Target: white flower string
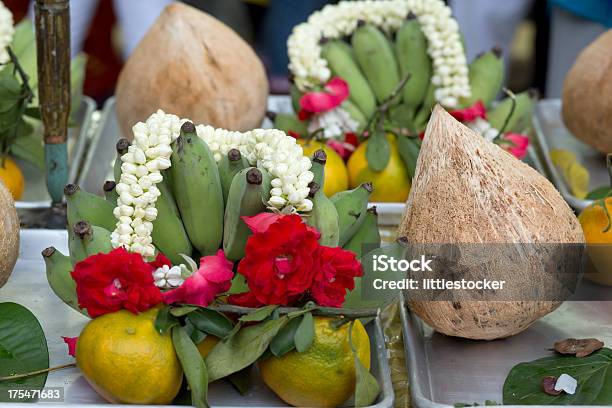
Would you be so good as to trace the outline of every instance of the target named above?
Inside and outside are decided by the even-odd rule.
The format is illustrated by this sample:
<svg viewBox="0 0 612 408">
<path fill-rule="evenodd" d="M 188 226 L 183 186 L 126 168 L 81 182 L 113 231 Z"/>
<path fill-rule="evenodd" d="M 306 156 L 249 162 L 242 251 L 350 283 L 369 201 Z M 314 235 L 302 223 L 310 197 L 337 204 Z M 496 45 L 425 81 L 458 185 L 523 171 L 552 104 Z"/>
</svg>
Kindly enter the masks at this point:
<svg viewBox="0 0 612 408">
<path fill-rule="evenodd" d="M 356 133 L 358 129 L 359 125 L 350 115 L 348 112 L 341 107 L 338 107 L 334 109 L 313 115 L 308 125 L 307 129 L 310 134 L 322 130 L 323 134 L 323 138 L 328 139 L 335 137 L 344 135 L 346 133 Z"/>
<path fill-rule="evenodd" d="M 121 176 L 116 185 L 118 195 L 117 204 L 113 213 L 118 221 L 111 235 L 111 241 L 114 248 L 123 247 L 151 259 L 156 251 L 152 241 L 153 222 L 157 217 L 156 202 L 161 193 L 155 185 L 164 180 L 161 171 L 171 167 L 171 144 L 180 134 L 180 127 L 186 120 L 159 110 L 148 118 L 146 122 L 139 122 L 133 128 L 134 139 L 127 152 L 121 156 Z M 306 212 L 311 211 L 313 204 L 308 198 L 309 191 L 308 184 L 314 179 L 310 159 L 303 154 L 302 148 L 293 137 L 287 136 L 284 132 L 273 129 L 258 129 L 243 133 L 214 128 L 210 126 L 200 125 L 196 127 L 198 136 L 206 143 L 217 161 L 232 148 L 238 149 L 251 165 L 265 169 L 272 176 L 269 205 L 280 210 Z"/>
<path fill-rule="evenodd" d="M 13 39 L 14 33 L 13 20 L 13 16 L 9 9 L 0 0 L 0 64 L 5 64 L 10 61 L 10 57 L 8 53 L 7 48 L 11 43 Z M 0 69 L 2 69 L 1 65 Z"/>
<path fill-rule="evenodd" d="M 327 5 L 323 9 L 312 14 L 306 22 L 295 26 L 288 40 L 289 68 L 294 76 L 296 86 L 304 92 L 320 87 L 330 79 L 331 73 L 326 61 L 321 55 L 321 47 L 319 43 L 321 38 L 341 38 L 351 34 L 355 31 L 360 20 L 370 23 L 389 33 L 397 31 L 401 26 L 410 12 L 416 15 L 422 27 L 423 32 L 428 41 L 428 51 L 433 63 L 432 83 L 437 87 L 435 94 L 436 100 L 448 107 L 457 107 L 460 97 L 469 97 L 471 93 L 469 83 L 467 62 L 461 39 L 458 23 L 452 17 L 450 8 L 441 0 L 365 0 L 361 1 L 342 1 L 335 5 Z"/>
</svg>

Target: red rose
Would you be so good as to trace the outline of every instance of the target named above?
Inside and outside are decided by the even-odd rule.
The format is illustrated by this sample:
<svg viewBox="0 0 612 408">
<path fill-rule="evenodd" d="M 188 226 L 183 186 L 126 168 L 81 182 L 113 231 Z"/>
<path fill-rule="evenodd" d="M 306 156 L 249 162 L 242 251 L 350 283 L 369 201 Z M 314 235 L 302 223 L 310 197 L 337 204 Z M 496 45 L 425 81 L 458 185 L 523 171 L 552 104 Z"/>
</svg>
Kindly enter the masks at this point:
<svg viewBox="0 0 612 408">
<path fill-rule="evenodd" d="M 245 223 L 250 227 L 254 234 L 248 239 L 245 250 L 246 255 L 239 264 L 238 272 L 245 276 L 250 291 L 258 301 L 264 304 L 286 305 L 295 300 L 308 290 L 313 280 L 315 261 L 315 252 L 319 246 L 318 241 L 320 235 L 317 231 L 303 223 L 301 217 L 296 214 L 272 217 L 265 213 L 252 217 L 245 217 Z M 256 222 L 260 219 L 264 222 Z"/>
<path fill-rule="evenodd" d="M 173 266 L 171 262 L 163 253 L 159 252 L 156 257 L 154 261 L 147 263 L 155 270 L 162 267 L 166 265 L 170 267 Z"/>
<path fill-rule="evenodd" d="M 469 107 L 461 109 L 449 111 L 449 114 L 459 121 L 462 122 L 471 122 L 478 118 L 486 119 L 486 109 L 482 101 L 479 100 Z"/>
<path fill-rule="evenodd" d="M 356 254 L 338 247 L 334 248 L 321 246 L 314 256 L 317 262 L 316 271 L 311 288 L 311 293 L 316 303 L 322 306 L 335 307 L 341 307 L 344 302 L 347 291 L 354 289 L 354 279 L 363 275 L 362 265 L 356 258 Z"/>
<path fill-rule="evenodd" d="M 80 307 L 86 309 L 91 317 L 94 317 L 124 309 L 128 310 L 134 313 L 145 311 L 162 301 L 161 291 L 155 286 L 152 274 L 154 270 L 153 266 L 145 262 L 140 254 L 130 253 L 122 247 L 114 250 L 107 254 L 101 254 L 93 255 L 76 264 L 71 274 L 76 283 L 77 296 Z"/>
<path fill-rule="evenodd" d="M 314 91 L 305 93 L 299 100 L 300 110 L 298 116 L 300 120 L 308 120 L 312 114 L 329 111 L 341 105 L 343 101 L 347 99 L 349 95 L 349 88 L 348 83 L 339 77 L 333 77 L 326 83 L 321 91 Z"/>
</svg>

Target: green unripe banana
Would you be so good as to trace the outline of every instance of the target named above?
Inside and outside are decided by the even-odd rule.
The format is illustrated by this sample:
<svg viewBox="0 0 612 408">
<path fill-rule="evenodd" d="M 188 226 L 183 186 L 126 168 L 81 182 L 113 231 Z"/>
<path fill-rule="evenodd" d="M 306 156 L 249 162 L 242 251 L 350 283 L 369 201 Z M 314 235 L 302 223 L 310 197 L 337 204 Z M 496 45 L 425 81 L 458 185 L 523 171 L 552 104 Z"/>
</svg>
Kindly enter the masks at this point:
<svg viewBox="0 0 612 408">
<path fill-rule="evenodd" d="M 366 249 L 369 251 L 380 247 L 381 241 L 380 233 L 378 225 L 378 215 L 376 207 L 374 206 L 367 209 L 365 219 L 363 223 L 352 238 L 344 245 L 344 249 L 352 251 L 357 254 L 358 258 L 361 258 L 363 254 L 362 251 L 364 245 L 367 245 Z"/>
<path fill-rule="evenodd" d="M 121 168 L 122 163 L 121 156 L 129 151 L 127 150 L 131 144 L 128 139 L 123 138 L 118 140 L 116 144 L 116 148 L 117 154 L 113 168 L 115 182 L 119 183 L 122 171 Z"/>
<path fill-rule="evenodd" d="M 368 118 L 372 116 L 376 110 L 376 97 L 366 78 L 362 72 L 357 61 L 353 58 L 353 52 L 347 44 L 340 40 L 334 40 L 323 43 L 321 56 L 326 60 L 333 75 L 340 77 L 348 83 L 349 89 L 349 98 L 361 111 Z"/>
<path fill-rule="evenodd" d="M 48 247 L 41 252 L 45 263 L 47 280 L 52 290 L 62 301 L 75 310 L 87 316 L 87 312 L 79 307 L 76 291 L 76 284 L 71 275 L 73 267 L 69 256 L 64 255 L 54 247 Z"/>
<path fill-rule="evenodd" d="M 170 188 L 169 188 L 165 180 L 157 184 L 157 186 L 161 194 L 156 201 L 157 216 L 153 223 L 153 230 L 151 235 L 154 246 L 166 256 L 167 256 L 174 265 L 185 263 L 180 253 L 191 257 L 193 249 L 184 227 L 175 201 Z"/>
<path fill-rule="evenodd" d="M 472 95 L 468 98 L 462 98 L 460 102 L 462 106 L 470 106 L 480 100 L 487 107 L 493 102 L 502 88 L 505 71 L 504 61 L 500 49 L 495 48 L 479 56 L 469 65 L 469 81 Z"/>
<path fill-rule="evenodd" d="M 217 164 L 221 183 L 224 201 L 227 205 L 227 199 L 232 181 L 235 175 L 240 171 L 250 166 L 249 165 L 246 159 L 242 157 L 242 155 L 238 149 L 230 149 L 227 154 L 223 156 Z"/>
<path fill-rule="evenodd" d="M 309 184 L 310 192 L 309 196 L 313 203 L 313 208 L 309 213 L 306 219 L 306 223 L 319 231 L 320 235 L 319 243 L 324 246 L 337 247 L 339 243 L 340 234 L 339 227 L 339 219 L 337 210 L 333 203 L 325 194 L 322 188 L 314 181 Z"/>
<path fill-rule="evenodd" d="M 332 196 L 331 200 L 335 207 L 338 213 L 340 237 L 339 240 L 339 245 L 342 246 L 348 242 L 362 225 L 364 221 L 367 208 L 368 199 L 373 191 L 373 187 L 371 183 L 364 183 L 352 190 L 341 191 Z"/>
<path fill-rule="evenodd" d="M 347 99 L 341 104 L 341 108 L 345 110 L 349 115 L 358 125 L 357 129 L 357 133 L 360 134 L 364 131 L 366 126 L 367 126 L 368 120 L 366 117 L 356 104 L 354 104 L 351 100 Z"/>
<path fill-rule="evenodd" d="M 536 101 L 535 97 L 531 91 L 526 91 L 515 95 L 515 108 L 510 117 L 512 109 L 513 102 L 511 97 L 508 97 L 503 100 L 487 113 L 487 118 L 492 127 L 499 130 L 508 122 L 503 132 L 521 132 L 528 128 L 534 106 Z"/>
<path fill-rule="evenodd" d="M 414 119 L 414 125 L 417 131 L 423 130 L 426 126 L 428 122 L 432 112 L 432 110 L 436 102 L 435 97 L 436 86 L 431 82 L 428 86 L 428 89 L 425 98 Z"/>
<path fill-rule="evenodd" d="M 291 113 L 273 112 L 267 112 L 266 115 L 273 123 L 274 128 L 280 130 L 284 131 L 286 133 L 293 132 L 299 135 L 304 137 L 308 135 L 307 122 L 299 120 L 296 114 Z"/>
<path fill-rule="evenodd" d="M 113 249 L 111 243 L 111 232 L 101 227 L 92 225 L 85 221 L 77 221 L 72 228 L 72 233 L 69 237 L 69 242 L 70 258 L 73 265 L 92 255 L 109 252 Z"/>
<path fill-rule="evenodd" d="M 299 102 L 302 96 L 301 92 L 293 82 L 290 86 L 290 93 L 292 105 L 292 107 L 295 113 L 299 112 L 301 108 L 300 104 Z"/>
<path fill-rule="evenodd" d="M 213 255 L 221 245 L 223 234 L 223 226 L 224 204 L 222 188 L 218 168 L 213 156 L 206 143 L 197 136 L 195 126 L 192 122 L 184 122 L 181 128 L 181 134 L 172 144 L 172 151 L 170 172 L 174 196 L 187 234 L 193 246 L 199 251 L 202 256 Z"/>
<path fill-rule="evenodd" d="M 116 220 L 113 214 L 113 211 L 116 204 L 113 204 L 101 197 L 80 189 L 78 185 L 74 184 L 67 184 L 64 189 L 64 193 L 67 203 L 67 218 L 69 228 L 72 228 L 76 222 L 83 220 L 93 225 L 102 227 L 108 230 L 115 230 Z"/>
<path fill-rule="evenodd" d="M 224 219 L 223 249 L 226 257 L 233 262 L 243 258 L 245 254 L 245 246 L 251 232 L 241 217 L 246 216 L 252 216 L 265 211 L 270 191 L 270 178 L 266 172 L 255 167 L 240 170 L 235 176 L 231 184 Z"/>
<path fill-rule="evenodd" d="M 310 171 L 314 174 L 313 180 L 322 190 L 324 187 L 324 170 L 326 163 L 327 155 L 323 149 L 318 149 L 313 155 L 311 159 L 312 165 Z"/>
<path fill-rule="evenodd" d="M 415 15 L 411 13 L 406 21 L 398 31 L 396 35 L 395 47 L 395 51 L 402 77 L 410 74 L 410 78 L 401 91 L 402 97 L 402 103 L 414 113 L 424 100 L 432 75 L 432 62 L 427 52 L 427 41 L 423 33 L 422 28 Z"/>
<path fill-rule="evenodd" d="M 104 195 L 106 200 L 114 206 L 116 206 L 118 197 L 118 195 L 116 191 L 116 182 L 111 180 L 106 180 L 103 186 Z"/>
<path fill-rule="evenodd" d="M 357 60 L 379 104 L 382 103 L 388 99 L 400 82 L 400 74 L 398 65 L 393 48 L 389 40 L 381 30 L 374 26 L 360 21 L 357 28 L 352 37 L 351 41 L 355 54 Z"/>
</svg>

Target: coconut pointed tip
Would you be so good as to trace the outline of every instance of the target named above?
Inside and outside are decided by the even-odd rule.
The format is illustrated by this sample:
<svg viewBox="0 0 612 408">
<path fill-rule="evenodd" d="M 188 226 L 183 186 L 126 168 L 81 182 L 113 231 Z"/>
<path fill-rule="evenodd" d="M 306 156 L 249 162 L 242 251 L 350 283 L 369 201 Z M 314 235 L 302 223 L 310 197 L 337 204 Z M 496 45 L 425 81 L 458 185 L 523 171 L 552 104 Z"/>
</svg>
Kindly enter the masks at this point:
<svg viewBox="0 0 612 408">
<path fill-rule="evenodd" d="M 44 249 L 41 253 L 44 258 L 48 258 L 52 256 L 57 250 L 55 247 L 51 246 Z"/>
</svg>

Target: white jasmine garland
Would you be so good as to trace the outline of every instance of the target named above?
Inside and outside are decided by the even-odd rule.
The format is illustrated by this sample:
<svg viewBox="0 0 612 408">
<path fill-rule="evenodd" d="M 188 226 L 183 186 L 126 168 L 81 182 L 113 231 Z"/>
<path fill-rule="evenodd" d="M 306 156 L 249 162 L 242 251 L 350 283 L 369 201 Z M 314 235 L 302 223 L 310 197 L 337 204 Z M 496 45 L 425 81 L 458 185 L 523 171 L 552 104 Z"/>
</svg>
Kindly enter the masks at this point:
<svg viewBox="0 0 612 408">
<path fill-rule="evenodd" d="M 346 133 L 355 133 L 358 129 L 358 124 L 343 108 L 339 107 L 332 110 L 315 114 L 311 118 L 307 130 L 311 134 L 322 129 L 324 138 L 329 139 L 335 137 L 344 135 Z"/>
<path fill-rule="evenodd" d="M 499 130 L 495 128 L 486 120 L 479 117 L 473 121 L 465 123 L 467 126 L 476 132 L 482 135 L 487 141 L 492 142 L 496 138 L 499 133 Z"/>
<path fill-rule="evenodd" d="M 181 264 L 176 266 L 169 267 L 168 265 L 164 265 L 161 267 L 156 269 L 153 275 L 155 285 L 161 289 L 169 289 L 176 288 L 180 286 L 185 282 L 182 276 L 182 270 L 185 266 Z"/>
<path fill-rule="evenodd" d="M 152 241 L 153 222 L 157 217 L 156 202 L 161 193 L 155 185 L 164 180 L 161 171 L 171 167 L 171 144 L 180 134 L 180 127 L 186 120 L 159 110 L 148 118 L 146 122 L 139 122 L 133 128 L 133 141 L 127 152 L 121 156 L 121 176 L 115 188 L 118 194 L 117 205 L 113 212 L 118 221 L 111 235 L 111 241 L 114 248 L 123 247 L 151 259 L 156 251 Z M 272 178 L 269 205 L 280 210 L 307 212 L 312 210 L 313 203 L 308 198 L 309 191 L 308 184 L 314 179 L 310 159 L 304 156 L 302 148 L 293 137 L 287 136 L 283 131 L 272 129 L 257 129 L 245 133 L 216 129 L 210 126 L 200 125 L 196 127 L 198 136 L 206 143 L 217 161 L 231 149 L 237 148 L 251 165 L 266 169 Z"/>
<path fill-rule="evenodd" d="M 297 25 L 288 39 L 289 69 L 293 73 L 296 86 L 304 92 L 317 88 L 328 81 L 331 75 L 325 59 L 321 57 L 321 47 L 319 42 L 322 37 L 336 39 L 352 34 L 357 27 L 357 22 L 361 20 L 374 25 L 389 33 L 397 31 L 401 26 L 410 12 L 416 15 L 422 27 L 423 32 L 428 41 L 428 51 L 433 63 L 432 83 L 437 87 L 435 94 L 436 100 L 446 107 L 457 107 L 460 97 L 469 97 L 471 93 L 469 83 L 467 62 L 460 35 L 458 23 L 452 18 L 450 8 L 441 0 L 364 0 L 362 1 L 342 1 L 335 5 L 327 5 L 323 9 L 312 14 L 305 23 Z"/>
<path fill-rule="evenodd" d="M 8 8 L 0 0 L 0 64 L 6 64 L 10 59 L 7 48 L 11 43 L 13 39 L 14 31 L 13 22 L 13 18 L 12 14 Z M 0 69 L 2 69 L 1 65 Z"/>
</svg>

